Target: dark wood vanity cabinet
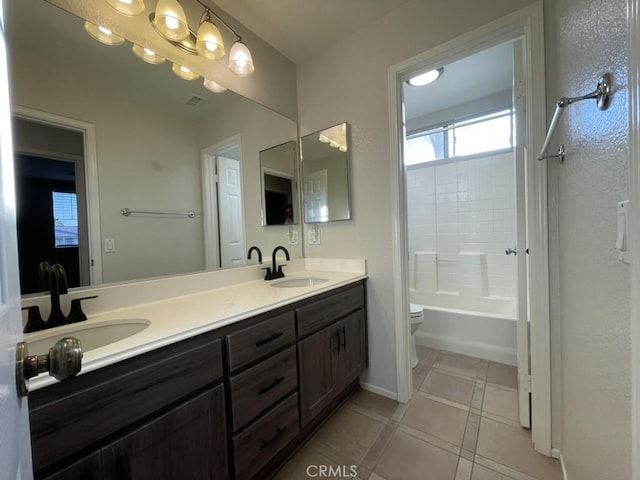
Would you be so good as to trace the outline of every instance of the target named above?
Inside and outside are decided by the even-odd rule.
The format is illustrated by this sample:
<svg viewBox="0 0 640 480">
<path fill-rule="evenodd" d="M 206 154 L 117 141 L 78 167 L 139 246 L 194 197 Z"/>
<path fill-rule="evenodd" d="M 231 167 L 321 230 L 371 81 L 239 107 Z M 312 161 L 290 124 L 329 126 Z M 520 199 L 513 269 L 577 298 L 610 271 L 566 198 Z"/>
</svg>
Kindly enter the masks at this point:
<svg viewBox="0 0 640 480">
<path fill-rule="evenodd" d="M 299 340 L 298 345 L 300 380 L 300 412 L 301 428 L 304 428 L 319 414 L 352 382 L 359 376 L 366 366 L 366 326 L 364 284 L 359 284 L 335 296 L 325 298 L 297 310 L 298 331 L 309 332 L 314 327 L 322 327 L 319 331 Z M 326 314 L 328 309 L 332 315 Z"/>
<path fill-rule="evenodd" d="M 261 479 L 268 477 L 336 406 L 357 386 L 357 378 L 366 365 L 366 319 L 364 282 L 359 282 L 124 361 L 33 392 L 29 398 L 34 471 L 36 480 L 185 480 Z"/>
</svg>

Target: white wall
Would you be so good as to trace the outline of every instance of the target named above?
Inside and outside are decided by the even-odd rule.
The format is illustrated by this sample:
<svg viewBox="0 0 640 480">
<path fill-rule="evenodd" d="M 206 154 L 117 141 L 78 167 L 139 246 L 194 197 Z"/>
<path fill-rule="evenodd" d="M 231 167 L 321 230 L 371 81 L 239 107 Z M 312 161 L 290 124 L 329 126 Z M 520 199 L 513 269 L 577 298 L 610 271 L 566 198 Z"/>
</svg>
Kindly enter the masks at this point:
<svg viewBox="0 0 640 480">
<path fill-rule="evenodd" d="M 592 91 L 601 73 L 613 72 L 615 94 L 609 111 L 599 113 L 593 100 L 573 105 L 566 111 L 552 148 L 561 142 L 567 146 L 568 154 L 563 165 L 550 161 L 551 240 L 553 248 L 551 266 L 558 264 L 551 287 L 553 336 L 560 339 L 561 379 L 556 375 L 553 397 L 562 401 L 562 433 L 561 448 L 569 479 L 626 479 L 631 477 L 630 442 L 630 364 L 629 267 L 617 262 L 615 250 L 616 202 L 628 198 L 627 105 L 627 47 L 626 2 L 622 0 L 557 0 L 545 2 L 548 61 L 551 67 L 548 72 L 549 91 L 547 105 L 552 106 L 556 96 L 579 95 Z"/>
<path fill-rule="evenodd" d="M 369 335 L 370 369 L 363 380 L 389 393 L 396 393 L 394 309 L 392 274 L 392 236 L 389 127 L 387 72 L 389 67 L 533 2 L 526 0 L 495 0 L 480 2 L 469 0 L 452 0 L 445 3 L 412 0 L 377 21 L 298 66 L 298 109 L 301 135 L 346 121 L 351 124 L 351 150 L 352 221 L 320 225 L 322 244 L 315 246 L 305 245 L 305 255 L 313 257 L 363 257 L 367 258 L 368 283 Z"/>
</svg>

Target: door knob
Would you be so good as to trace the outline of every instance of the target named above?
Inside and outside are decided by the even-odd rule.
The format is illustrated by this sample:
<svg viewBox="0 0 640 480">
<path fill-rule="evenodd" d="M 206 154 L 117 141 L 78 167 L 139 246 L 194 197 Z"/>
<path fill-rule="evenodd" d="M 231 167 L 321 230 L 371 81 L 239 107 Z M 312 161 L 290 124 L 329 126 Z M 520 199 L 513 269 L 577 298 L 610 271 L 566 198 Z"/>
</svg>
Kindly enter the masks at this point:
<svg viewBox="0 0 640 480">
<path fill-rule="evenodd" d="M 26 380 L 34 377 L 43 372 L 47 372 L 52 376 L 58 380 L 64 380 L 73 377 L 80 372 L 83 354 L 81 346 L 80 340 L 72 337 L 64 337 L 57 341 L 47 354 L 29 356 L 28 351 L 27 344 L 23 342 L 18 343 L 16 351 L 16 383 L 19 396 L 23 397 L 28 394 L 28 388 Z"/>
</svg>

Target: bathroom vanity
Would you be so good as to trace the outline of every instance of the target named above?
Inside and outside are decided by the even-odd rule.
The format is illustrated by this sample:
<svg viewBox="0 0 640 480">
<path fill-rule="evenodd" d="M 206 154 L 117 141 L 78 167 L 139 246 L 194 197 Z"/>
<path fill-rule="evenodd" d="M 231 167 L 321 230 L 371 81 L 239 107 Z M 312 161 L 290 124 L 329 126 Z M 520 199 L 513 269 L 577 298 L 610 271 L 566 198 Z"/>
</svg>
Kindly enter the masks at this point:
<svg viewBox="0 0 640 480">
<path fill-rule="evenodd" d="M 34 471 L 36 478 L 53 480 L 72 479 L 239 479 L 266 478 L 288 458 L 302 442 L 358 385 L 358 377 L 367 364 L 365 282 L 360 278 L 300 300 L 221 326 L 180 341 L 107 365 L 66 381 L 34 390 L 29 398 Z"/>
</svg>

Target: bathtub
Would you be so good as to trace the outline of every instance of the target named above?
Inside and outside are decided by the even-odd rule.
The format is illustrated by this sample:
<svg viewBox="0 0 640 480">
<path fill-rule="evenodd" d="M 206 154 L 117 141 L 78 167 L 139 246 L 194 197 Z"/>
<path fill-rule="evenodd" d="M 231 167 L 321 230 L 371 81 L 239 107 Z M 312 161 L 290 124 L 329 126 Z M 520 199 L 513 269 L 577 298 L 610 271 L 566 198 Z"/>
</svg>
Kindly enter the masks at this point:
<svg viewBox="0 0 640 480">
<path fill-rule="evenodd" d="M 412 303 L 422 304 L 424 311 L 424 321 L 415 334 L 416 344 L 476 357 L 511 365 L 516 365 L 517 361 L 516 338 L 516 326 L 515 299 L 488 299 L 490 303 L 503 304 L 501 313 L 491 313 L 467 310 L 457 308 L 437 307 L 426 305 L 416 301 L 412 298 Z"/>
</svg>

